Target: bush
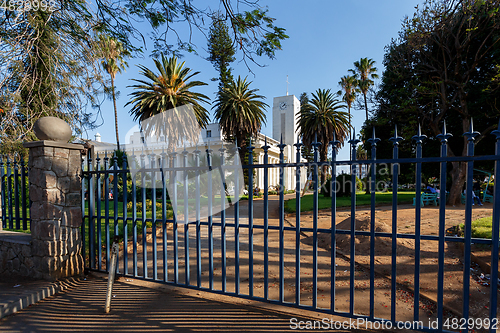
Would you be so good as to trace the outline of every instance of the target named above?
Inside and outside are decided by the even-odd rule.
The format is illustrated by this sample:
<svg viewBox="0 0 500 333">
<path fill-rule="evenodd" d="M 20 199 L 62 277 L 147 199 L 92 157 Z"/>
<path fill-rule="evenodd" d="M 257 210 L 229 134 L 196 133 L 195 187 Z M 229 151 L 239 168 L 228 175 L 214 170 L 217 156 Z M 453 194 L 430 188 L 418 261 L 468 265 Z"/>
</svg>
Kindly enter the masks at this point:
<svg viewBox="0 0 500 333">
<path fill-rule="evenodd" d="M 323 187 L 322 185 L 321 192 L 322 195 L 326 197 L 331 197 L 332 183 L 331 179 L 333 178 L 328 178 L 325 183 Z"/>
<path fill-rule="evenodd" d="M 146 211 L 151 211 L 152 209 L 152 200 L 150 199 L 146 199 Z M 172 207 L 170 203 L 167 203 L 167 207 L 166 208 L 168 212 L 167 213 L 167 218 L 171 217 L 172 211 Z M 142 202 L 138 202 L 137 201 L 135 206 L 137 212 L 142 212 L 143 206 L 142 207 Z M 156 202 L 156 210 L 157 212 L 161 212 L 162 208 L 162 203 L 160 202 Z M 127 205 L 127 209 L 129 212 L 132 211 L 133 207 L 133 203 L 128 201 Z"/>
<path fill-rule="evenodd" d="M 492 217 L 490 216 L 491 217 L 486 217 L 478 219 L 474 221 L 472 221 L 471 228 L 472 226 L 471 233 L 472 237 L 475 238 L 481 238 L 492 239 Z M 459 235 L 463 236 L 464 234 L 465 227 L 463 223 L 462 223 L 460 224 L 459 225 Z"/>
<path fill-rule="evenodd" d="M 350 196 L 351 194 L 351 174 L 341 174 L 336 177 L 337 187 L 337 197 Z M 331 197 L 331 190 L 333 189 L 334 183 L 332 183 L 332 179 L 330 177 L 322 188 L 322 194 L 326 197 Z M 356 177 L 356 185 L 357 191 L 363 190 L 363 184 L 360 179 Z"/>
</svg>

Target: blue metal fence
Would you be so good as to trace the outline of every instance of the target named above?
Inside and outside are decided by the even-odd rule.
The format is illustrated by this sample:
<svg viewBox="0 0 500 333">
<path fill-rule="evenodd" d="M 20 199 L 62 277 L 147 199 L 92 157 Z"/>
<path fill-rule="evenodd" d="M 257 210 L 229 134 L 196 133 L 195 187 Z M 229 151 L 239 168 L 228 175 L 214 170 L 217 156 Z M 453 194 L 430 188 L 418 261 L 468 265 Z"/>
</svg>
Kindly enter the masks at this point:
<svg viewBox="0 0 500 333">
<path fill-rule="evenodd" d="M 29 194 L 28 167 L 25 165 L 23 156 L 17 156 L 12 159 L 7 156 L 0 156 L 0 168 L 1 220 L 2 228 L 10 230 L 29 230 L 30 226 L 29 207 Z"/>
<path fill-rule="evenodd" d="M 163 153 L 158 156 L 141 154 L 138 159 L 143 167 L 135 177 L 142 182 L 161 180 L 160 199 L 156 189 L 136 188 L 126 161 L 120 167 L 116 157 L 89 156 L 85 166 L 86 198 L 82 204 L 84 220 L 82 231 L 85 241 L 84 251 L 87 268 L 104 272 L 108 269 L 110 240 L 115 235 L 121 235 L 123 242 L 118 270 L 123 275 L 285 305 L 335 315 L 366 320 L 396 327 L 403 322 L 397 313 L 398 291 L 403 287 L 398 281 L 398 239 L 414 240 L 414 271 L 412 320 L 423 324 L 413 328 L 425 331 L 452 331 L 444 302 L 445 289 L 445 244 L 463 243 L 463 277 L 461 323 L 466 322 L 461 331 L 477 328 L 470 320 L 471 244 L 486 244 L 491 250 L 491 270 L 489 290 L 489 331 L 494 332 L 498 313 L 498 273 L 500 198 L 500 185 L 495 181 L 494 191 L 492 239 L 473 238 L 471 233 L 472 211 L 472 182 L 474 164 L 483 161 L 494 161 L 495 180 L 500 174 L 500 130 L 492 131 L 496 138 L 496 155 L 474 156 L 474 139 L 477 133 L 472 130 L 464 134 L 468 141 L 467 157 L 447 157 L 447 142 L 450 136 L 445 127 L 438 137 L 441 143 L 440 157 L 422 157 L 423 136 L 420 131 L 413 138 L 415 145 L 415 158 L 399 158 L 399 142 L 403 139 L 396 134 L 390 140 L 393 145 L 393 157 L 389 159 L 376 159 L 378 138 L 374 134 L 368 142 L 371 146 L 371 159 L 361 162 L 370 167 L 370 189 L 369 230 L 359 230 L 356 225 L 356 171 L 360 162 L 356 160 L 357 139 L 349 140 L 353 160 L 337 161 L 337 141 L 331 141 L 332 160 L 319 162 L 318 151 L 319 143 L 314 144 L 314 163 L 284 163 L 284 144 L 280 144 L 280 164 L 269 164 L 268 144 L 262 145 L 264 164 L 253 164 L 254 148 L 250 142 L 248 165 L 241 166 L 248 170 L 249 190 L 254 187 L 253 170 L 264 169 L 263 202 L 258 204 L 252 190 L 248 191 L 248 201 L 235 203 L 229 210 L 214 215 L 210 210 L 213 202 L 219 199 L 213 194 L 207 197 L 208 219 L 200 219 L 200 151 L 181 152 L 182 166 L 176 167 L 177 153 Z M 417 185 L 415 204 L 415 233 L 398 233 L 398 193 L 399 165 L 409 163 L 415 166 L 415 183 L 422 184 L 422 163 L 436 163 L 440 165 L 440 192 L 445 194 L 448 162 L 467 162 L 467 171 L 464 237 L 446 236 L 446 195 L 440 195 L 436 235 L 421 234 L 422 205 L 420 192 Z M 337 184 L 332 181 L 331 200 L 331 227 L 322 229 L 318 225 L 319 167 L 328 166 L 333 175 L 341 165 L 351 166 L 351 190 L 350 229 L 339 229 L 337 218 Z M 437 287 L 436 292 L 437 326 L 421 318 L 421 246 L 423 241 L 437 243 Z M 392 164 L 392 205 L 391 232 L 376 231 L 376 198 L 377 166 Z M 385 318 L 377 315 L 379 300 L 376 265 L 376 243 L 377 239 L 388 239 L 391 243 L 389 285 L 390 315 Z M 356 256 L 356 237 L 369 237 L 369 309 L 360 314 L 356 309 L 355 296 L 359 267 Z M 301 173 L 306 166 L 313 172 L 313 207 L 310 226 L 300 226 L 305 217 L 301 213 Z M 296 189 L 295 225 L 288 223 L 285 214 L 284 174 L 286 168 L 295 172 Z M 169 209 L 176 209 L 178 192 L 175 184 L 172 193 L 167 193 L 165 175 L 166 171 L 183 183 L 184 221 L 178 221 L 176 215 L 168 216 Z M 270 218 L 269 169 L 280 169 L 277 218 Z M 337 236 L 347 235 L 349 243 L 347 278 L 335 269 L 341 262 L 337 248 Z M 190 206 L 186 201 L 188 197 L 187 174 L 196 171 L 194 203 Z M 347 309 L 342 312 L 338 294 L 344 281 L 348 289 Z M 331 245 L 329 252 L 319 251 L 318 241 L 324 234 L 328 237 Z M 312 234 L 312 250 L 302 244 L 304 233 Z M 144 168 L 146 157 L 155 162 L 159 156 L 161 165 Z M 206 146 L 209 169 L 215 152 Z M 295 145 L 296 157 L 300 160 L 302 143 Z M 196 164 L 189 167 L 186 158 L 192 153 Z M 329 286 L 329 290 L 318 288 L 319 284 Z M 225 152 L 222 146 L 219 151 L 223 160 Z M 111 200 L 108 195 L 111 187 L 114 195 Z M 326 252 L 329 257 L 325 262 L 322 258 Z M 149 197 L 152 208 L 147 209 Z M 136 198 L 140 192 L 140 206 Z M 162 176 L 156 179 L 159 170 Z M 193 272 L 197 279 L 191 279 Z"/>
</svg>

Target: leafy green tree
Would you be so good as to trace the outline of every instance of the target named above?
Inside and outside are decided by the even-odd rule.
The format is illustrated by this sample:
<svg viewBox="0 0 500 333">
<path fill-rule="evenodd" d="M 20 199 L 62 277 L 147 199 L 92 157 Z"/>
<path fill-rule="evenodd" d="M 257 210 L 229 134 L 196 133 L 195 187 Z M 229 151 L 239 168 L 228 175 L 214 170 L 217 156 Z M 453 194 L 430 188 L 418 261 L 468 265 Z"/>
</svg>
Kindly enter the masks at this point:
<svg viewBox="0 0 500 333">
<path fill-rule="evenodd" d="M 119 134 L 118 129 L 118 119 L 116 101 L 116 95 L 114 82 L 117 73 L 121 73 L 128 65 L 125 58 L 130 56 L 130 52 L 124 48 L 123 43 L 109 36 L 100 35 L 99 38 L 99 43 L 101 55 L 101 62 L 104 70 L 110 75 L 111 81 L 111 93 L 114 107 L 115 125 L 117 148 L 120 152 Z"/>
<path fill-rule="evenodd" d="M 448 156 L 466 156 L 467 139 L 459 134 L 469 131 L 472 117 L 476 120 L 474 130 L 478 130 L 476 153 L 493 153 L 493 145 L 487 136 L 496 126 L 500 114 L 497 95 L 500 87 L 497 81 L 500 49 L 500 25 L 499 0 L 479 1 L 445 1 L 429 0 L 410 18 L 406 18 L 398 39 L 393 41 L 387 48 L 384 63 L 386 68 L 377 97 L 378 107 L 373 118 L 380 137 L 392 131 L 387 128 L 394 126 L 394 121 L 399 123 L 398 134 L 407 139 L 400 144 L 402 154 L 411 154 L 412 150 L 411 136 L 416 133 L 418 122 L 422 123 L 422 131 L 429 137 L 424 148 L 427 154 L 439 154 L 439 140 L 433 138 L 442 133 L 443 121 L 446 121 L 448 132 L 455 134 L 449 141 Z M 466 162 L 451 162 L 449 185 L 450 184 L 449 204 L 458 204 L 465 180 L 466 170 Z M 390 147 L 385 148 L 382 143 L 377 154 L 389 154 Z M 433 171 L 429 170 L 428 177 L 438 175 L 438 170 L 435 166 Z M 371 133 L 371 129 L 364 132 Z"/>
<path fill-rule="evenodd" d="M 245 153 L 249 138 L 258 134 L 262 126 L 266 121 L 265 108 L 269 106 L 263 101 L 265 97 L 257 94 L 258 89 L 250 89 L 251 81 L 247 81 L 246 77 L 243 81 L 239 75 L 237 80 L 230 83 L 228 87 L 224 89 L 216 101 L 213 107 L 215 110 L 215 119 L 219 122 L 222 132 L 226 139 L 232 141 L 236 141 L 241 153 Z"/>
<path fill-rule="evenodd" d="M 311 147 L 307 147 L 303 146 L 301 149 L 301 156 L 309 162 L 313 162 L 314 160 L 314 155 L 313 148 Z M 308 93 L 304 92 L 300 95 L 299 99 L 300 103 L 300 112 L 301 112 L 306 109 L 308 104 L 309 104 L 309 98 Z"/>
<path fill-rule="evenodd" d="M 130 112 L 135 120 L 139 120 L 141 124 L 148 119 L 171 110 L 166 118 L 162 118 L 160 128 L 146 128 L 146 133 L 155 130 L 157 135 L 165 135 L 169 138 L 168 143 L 170 150 L 182 139 L 187 139 L 193 142 L 197 140 L 196 131 L 192 131 L 192 127 L 198 125 L 204 129 L 209 121 L 209 112 L 199 103 L 209 103 L 209 98 L 203 94 L 192 91 L 196 87 L 206 85 L 205 82 L 190 80 L 200 72 L 194 72 L 189 68 L 184 66 L 185 62 L 178 64 L 178 59 L 174 56 L 168 58 L 162 54 L 161 60 L 155 59 L 154 62 L 159 73 L 155 73 L 143 65 L 139 66 L 141 73 L 147 80 L 133 80 L 139 83 L 131 86 L 135 90 L 130 94 L 132 98 L 125 106 L 132 105 Z M 193 111 L 195 119 L 191 119 L 189 114 L 182 106 L 187 106 Z"/>
<path fill-rule="evenodd" d="M 364 103 L 366 115 L 366 122 L 368 122 L 369 115 L 367 101 L 367 95 L 369 90 L 374 84 L 373 79 L 378 79 L 377 68 L 373 66 L 375 65 L 375 60 L 366 58 L 362 58 L 358 61 L 354 62 L 355 69 L 348 70 L 359 77 L 357 80 L 357 86 L 359 90 L 362 94 L 364 98 Z"/>
<path fill-rule="evenodd" d="M 351 109 L 352 105 L 355 101 L 357 92 L 359 92 L 357 76 L 356 74 L 352 75 L 346 75 L 342 77 L 338 84 L 340 85 L 341 89 L 338 93 L 338 95 L 342 96 L 342 100 L 346 103 L 348 111 L 349 117 L 349 137 L 351 137 L 351 130 L 352 126 L 351 121 Z"/>
<path fill-rule="evenodd" d="M 77 135 L 85 124 L 92 125 L 87 106 L 99 105 L 96 96 L 100 95 L 103 82 L 93 46 L 92 29 L 94 25 L 77 3 L 71 2 L 64 7 L 52 12 L 45 10 L 15 10 L 9 6 L 22 6 L 22 4 L 10 2 L 8 7 L 0 10 L 2 17 L 0 24 L 0 37 L 2 44 L 0 55 L 0 110 L 0 140 L 4 148 L 19 151 L 23 141 L 36 140 L 32 130 L 34 122 L 39 118 L 45 116 L 56 116 L 69 122 Z"/>
<path fill-rule="evenodd" d="M 69 121 L 76 135 L 80 135 L 83 126 L 90 128 L 96 125 L 92 112 L 100 106 L 104 82 L 99 57 L 97 36 L 102 34 L 114 38 L 134 55 L 141 51 L 147 41 L 141 33 L 137 22 L 144 21 L 153 29 L 151 36 L 154 46 L 153 55 L 168 51 L 172 54 L 187 52 L 196 52 L 196 46 L 187 38 L 181 37 L 180 31 L 198 31 L 204 33 L 206 19 L 213 17 L 214 11 L 201 2 L 176 0 L 160 1 L 147 0 L 143 1 L 127 0 L 119 2 L 101 1 L 56 1 L 39 2 L 42 8 L 19 8 L 32 3 L 9 1 L 7 6 L 0 8 L 0 38 L 2 42 L 0 57 L 0 137 L 2 147 L 20 145 L 23 140 L 32 140 L 32 125 L 40 116 L 55 115 Z M 273 19 L 260 1 L 242 3 L 238 0 L 220 0 L 220 8 L 232 34 L 233 43 L 238 46 L 244 60 L 255 61 L 255 56 L 265 55 L 274 59 L 276 51 L 281 49 L 281 41 L 288 38 L 284 29 L 275 25 Z M 135 40 L 145 41 L 143 47 L 134 45 Z"/>
<path fill-rule="evenodd" d="M 220 95 L 223 89 L 228 87 L 233 80 L 230 65 L 235 59 L 234 56 L 236 52 L 233 42 L 229 34 L 229 30 L 227 25 L 219 13 L 213 16 L 208 38 L 208 47 L 209 55 L 208 59 L 219 73 L 219 82 L 218 95 Z"/>
<path fill-rule="evenodd" d="M 206 6 L 201 1 L 199 6 L 194 1 L 170 0 L 166 3 L 152 0 L 140 1 L 126 0 L 121 3 L 98 2 L 99 8 L 111 26 L 115 26 L 125 33 L 141 36 L 140 32 L 131 24 L 131 20 L 121 20 L 125 13 L 132 18 L 142 19 L 149 23 L 153 29 L 152 39 L 155 47 L 153 54 L 158 55 L 163 52 L 171 53 L 178 56 L 183 52 L 196 52 L 196 45 L 189 39 L 180 39 L 181 31 L 191 31 L 198 30 L 204 33 L 205 21 L 211 19 L 217 12 Z M 281 49 L 281 41 L 288 38 L 285 29 L 274 25 L 275 19 L 268 15 L 268 10 L 258 1 L 248 1 L 242 2 L 238 0 L 219 0 L 219 6 L 213 6 L 222 9 L 220 16 L 226 21 L 232 32 L 233 41 L 245 58 L 255 62 L 255 56 L 265 55 L 273 60 L 276 51 Z M 176 45 L 171 43 L 170 35 L 177 37 Z"/>
<path fill-rule="evenodd" d="M 315 139 L 321 144 L 319 148 L 320 161 L 326 161 L 330 141 L 332 141 L 334 137 L 342 143 L 348 135 L 349 121 L 349 116 L 347 112 L 340 110 L 345 108 L 345 104 L 335 98 L 330 89 L 319 89 L 312 94 L 312 98 L 300 113 L 298 122 L 299 132 L 302 137 L 304 145 L 310 149 Z M 321 184 L 324 184 L 326 177 L 326 166 L 324 166 L 321 175 Z"/>
</svg>

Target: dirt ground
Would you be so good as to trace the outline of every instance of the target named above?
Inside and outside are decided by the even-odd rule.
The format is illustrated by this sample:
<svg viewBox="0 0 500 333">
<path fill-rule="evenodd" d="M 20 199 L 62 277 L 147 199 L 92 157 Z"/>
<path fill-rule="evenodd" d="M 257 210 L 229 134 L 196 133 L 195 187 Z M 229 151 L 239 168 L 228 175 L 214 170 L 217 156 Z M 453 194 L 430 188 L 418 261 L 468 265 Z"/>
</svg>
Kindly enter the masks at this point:
<svg viewBox="0 0 500 333">
<path fill-rule="evenodd" d="M 444 271 L 444 305 L 458 314 L 462 314 L 463 282 L 463 248 L 459 243 L 445 242 Z M 438 261 L 438 241 L 432 240 L 421 240 L 420 247 L 420 290 L 422 294 L 437 301 Z M 471 268 L 470 281 L 470 315 L 476 318 L 487 318 L 489 314 L 489 275 L 474 263 Z M 415 240 L 397 238 L 397 282 L 414 290 L 415 266 Z M 390 278 L 392 258 L 392 238 L 375 237 L 375 271 Z M 408 205 L 399 205 L 397 212 L 397 232 L 403 234 L 415 234 L 415 207 Z M 438 235 L 439 229 L 439 207 L 425 206 L 421 212 L 421 235 Z M 376 232 L 392 233 L 392 207 L 377 207 L 375 214 L 375 228 Z M 370 236 L 357 236 L 355 240 L 355 262 L 370 267 Z M 454 207 L 446 206 L 445 230 L 464 222 L 464 206 Z M 356 211 L 356 230 L 370 231 L 371 210 L 361 208 Z M 349 257 L 350 249 L 350 235 L 336 235 L 337 250 Z M 337 229 L 350 230 L 350 211 L 338 211 L 337 216 Z M 483 206 L 473 207 L 472 214 L 472 220 L 492 215 L 492 203 Z M 484 261 L 490 262 L 491 258 L 491 250 L 482 246 L 473 246 L 473 253 Z M 327 212 L 320 212 L 318 219 L 318 228 L 328 228 L 331 224 L 331 214 Z M 328 250 L 331 246 L 330 236 L 326 234 L 319 234 L 318 239 L 319 246 Z M 301 227 L 312 225 L 312 215 L 301 216 Z M 304 242 L 313 242 L 310 234 Z"/>
<path fill-rule="evenodd" d="M 221 230 L 219 217 L 214 217 L 214 226 L 211 235 L 206 225 L 202 225 L 199 232 L 200 252 L 198 257 L 196 225 L 190 224 L 187 230 L 183 224 L 178 225 L 176 243 L 171 227 L 166 230 L 167 241 L 164 247 L 162 239 L 162 229 L 158 228 L 155 243 L 149 229 L 147 246 L 143 248 L 140 233 L 136 249 L 137 271 L 135 276 L 156 280 L 165 280 L 184 284 L 197 285 L 199 272 L 199 283 L 202 288 L 209 288 L 250 295 L 250 276 L 253 276 L 253 296 L 266 297 L 265 277 L 267 272 L 267 299 L 278 300 L 280 295 L 279 284 L 283 280 L 283 298 L 285 302 L 295 302 L 296 292 L 300 289 L 300 304 L 313 306 L 314 272 L 316 272 L 317 308 L 329 309 L 332 299 L 332 267 L 334 271 L 335 311 L 349 312 L 352 301 L 355 314 L 369 315 L 370 285 L 370 236 L 359 236 L 355 237 L 354 298 L 350 298 L 350 235 L 336 234 L 337 249 L 335 261 L 332 260 L 330 242 L 331 215 L 329 211 L 321 211 L 318 216 L 318 231 L 317 270 L 313 268 L 314 250 L 312 243 L 312 232 L 300 232 L 298 245 L 301 252 L 296 251 L 297 241 L 295 213 L 285 217 L 283 237 L 280 242 L 278 211 L 279 204 L 277 196 L 270 196 L 269 201 L 269 231 L 266 239 L 264 232 L 264 212 L 262 199 L 254 201 L 253 257 L 250 259 L 250 236 L 248 230 L 248 202 L 242 201 L 240 205 L 240 228 L 236 230 L 231 209 L 226 212 L 226 228 Z M 415 241 L 410 239 L 397 238 L 397 269 L 396 320 L 413 320 L 415 263 Z M 438 270 L 438 242 L 434 240 L 422 240 L 420 246 L 420 280 L 419 319 L 425 323 L 436 318 L 436 309 Z M 457 243 L 446 242 L 444 264 L 444 293 L 445 317 L 460 317 L 462 312 L 463 252 Z M 391 319 L 391 237 L 375 237 L 375 271 L 374 316 Z M 477 265 L 472 265 L 470 277 L 470 316 L 476 318 L 488 318 L 489 292 L 488 277 Z M 399 205 L 397 212 L 397 233 L 411 234 L 415 233 L 415 211 L 412 205 Z M 438 235 L 439 207 L 427 206 L 421 209 L 421 235 Z M 392 233 L 392 210 L 389 206 L 375 208 L 375 229 L 379 232 Z M 447 229 L 464 221 L 464 207 L 446 207 L 445 228 Z M 370 231 L 370 209 L 361 207 L 356 210 L 356 230 Z M 337 229 L 350 230 L 350 209 L 338 209 L 336 216 Z M 492 215 L 492 204 L 473 208 L 472 215 L 473 219 Z M 134 275 L 133 267 L 134 249 L 130 241 L 127 251 L 127 274 Z M 302 213 L 300 222 L 301 228 L 312 228 L 312 214 Z M 209 238 L 213 239 L 213 285 L 210 284 Z M 121 272 L 125 271 L 123 250 L 121 251 L 119 268 Z M 300 273 L 296 268 L 296 259 L 300 260 Z M 280 274 L 281 261 L 283 265 L 283 278 Z M 283 251 L 280 256 L 279 246 L 283 244 Z M 265 254 L 267 249 L 268 263 L 266 267 Z M 298 275 L 300 286 L 296 285 Z M 236 238 L 240 240 L 236 248 Z"/>
</svg>

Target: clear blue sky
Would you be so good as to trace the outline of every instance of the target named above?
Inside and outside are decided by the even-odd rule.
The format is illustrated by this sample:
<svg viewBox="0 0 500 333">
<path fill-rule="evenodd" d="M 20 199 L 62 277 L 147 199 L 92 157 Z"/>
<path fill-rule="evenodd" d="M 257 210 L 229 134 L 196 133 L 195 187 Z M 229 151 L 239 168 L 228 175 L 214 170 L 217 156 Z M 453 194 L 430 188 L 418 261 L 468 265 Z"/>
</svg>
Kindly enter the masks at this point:
<svg viewBox="0 0 500 333">
<path fill-rule="evenodd" d="M 277 52 L 274 61 L 262 56 L 258 61 L 266 67 L 262 68 L 250 63 L 253 75 L 241 61 L 241 54 L 236 54 L 237 60 L 233 65 L 233 76 L 247 76 L 253 82 L 252 87 L 259 89 L 259 93 L 264 96 L 269 107 L 267 115 L 267 124 L 261 131 L 267 135 L 272 136 L 272 116 L 271 112 L 273 97 L 286 95 L 286 79 L 289 75 L 289 93 L 299 97 L 302 92 L 312 93 L 319 88 L 335 91 L 339 90 L 338 82 L 342 76 L 348 74 L 348 69 L 353 68 L 353 62 L 363 57 L 371 58 L 376 61 L 376 65 L 381 75 L 384 69 L 382 64 L 385 46 L 389 44 L 392 38 L 396 38 L 404 17 L 413 15 L 415 6 L 422 2 L 415 0 L 386 0 L 382 1 L 364 0 L 343 1 L 339 0 L 312 0 L 307 2 L 296 0 L 260 0 L 260 4 L 268 6 L 270 16 L 276 18 L 276 25 L 285 28 L 290 38 L 282 42 L 282 50 Z M 154 70 L 154 64 L 149 55 L 152 47 L 149 43 L 143 59 L 129 59 L 129 67 L 125 72 L 117 75 L 116 86 L 120 94 L 117 104 L 118 108 L 120 142 L 125 144 L 125 134 L 136 124 L 129 114 L 130 106 L 125 107 L 132 89 L 126 87 L 135 83 L 130 79 L 142 77 L 138 74 L 137 64 L 145 65 Z M 198 48 L 198 55 L 186 54 L 182 59 L 188 67 L 201 72 L 196 78 L 210 84 L 198 90 L 213 99 L 217 88 L 217 83 L 210 80 L 218 75 L 211 63 L 204 59 L 207 55 L 206 41 L 202 34 L 195 34 L 194 40 Z M 82 136 L 93 139 L 96 132 L 100 133 L 104 142 L 115 142 L 114 120 L 112 102 L 107 100 L 103 105 L 103 125 L 96 130 L 90 131 Z M 353 110 L 353 124 L 358 132 L 365 118 L 365 110 Z M 348 159 L 349 151 L 344 147 L 340 152 L 339 159 Z M 141 31 L 145 36 L 149 31 Z M 194 2 L 199 5 L 204 2 Z"/>
</svg>

